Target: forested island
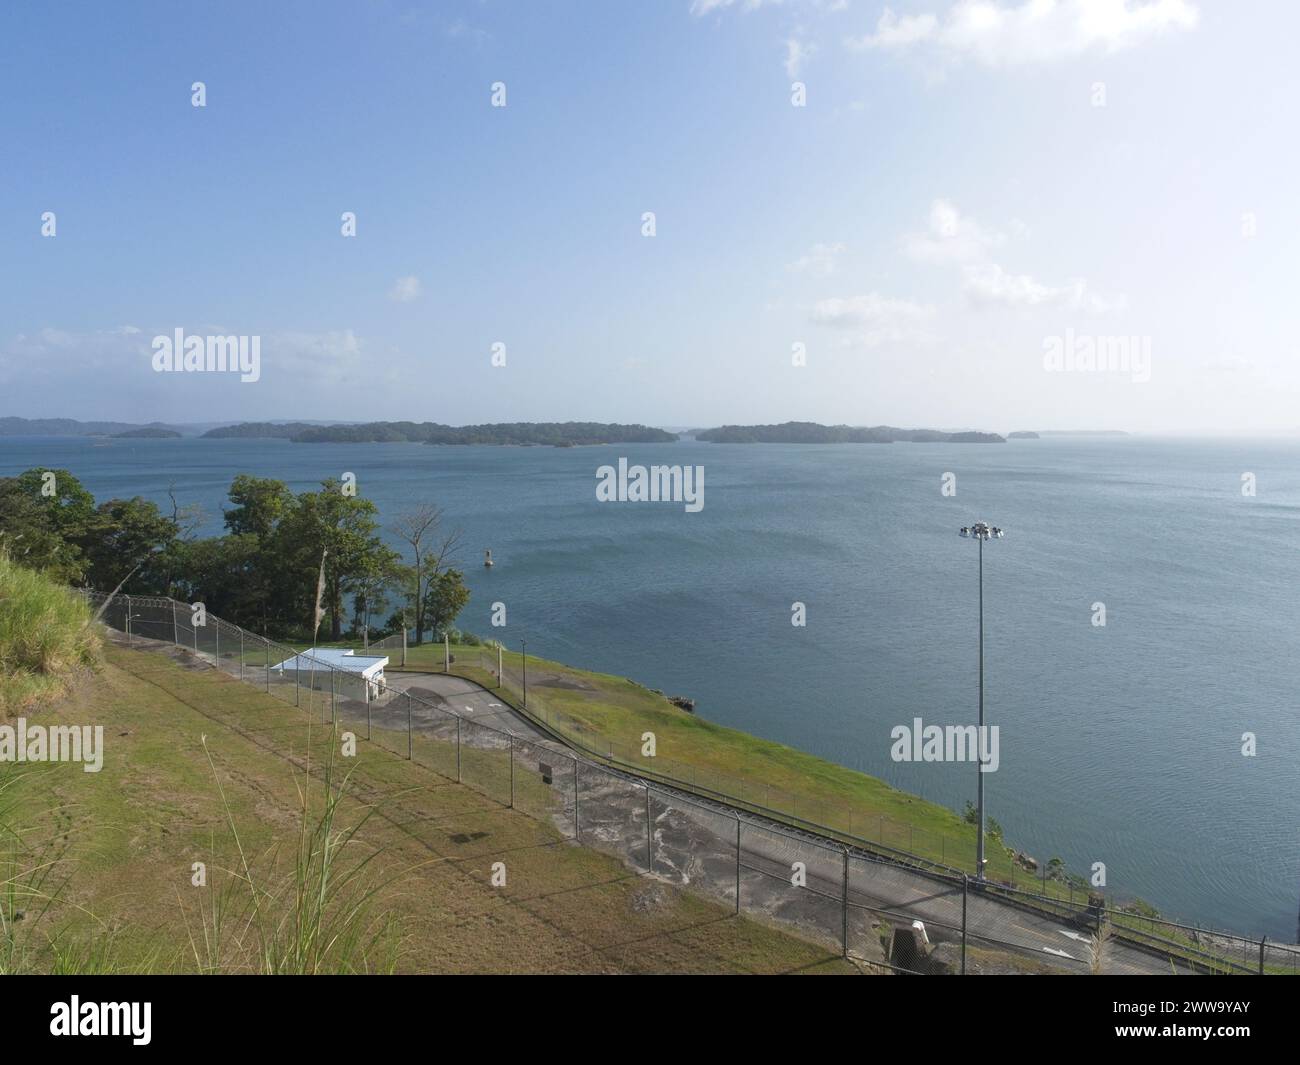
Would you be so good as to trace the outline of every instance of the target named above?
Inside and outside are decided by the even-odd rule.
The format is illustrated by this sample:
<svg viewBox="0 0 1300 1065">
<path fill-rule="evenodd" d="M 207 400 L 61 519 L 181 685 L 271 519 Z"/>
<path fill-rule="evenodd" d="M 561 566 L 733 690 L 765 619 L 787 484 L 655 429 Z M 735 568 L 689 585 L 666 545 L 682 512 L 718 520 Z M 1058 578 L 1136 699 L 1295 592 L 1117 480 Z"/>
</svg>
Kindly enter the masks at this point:
<svg viewBox="0 0 1300 1065">
<path fill-rule="evenodd" d="M 211 429 L 201 434 L 203 438 L 219 439 L 240 438 L 271 439 L 291 439 L 299 433 L 311 427 L 308 423 L 297 422 L 283 423 L 255 422 L 247 422 L 233 425 L 223 426 Z"/>
<path fill-rule="evenodd" d="M 717 443 L 874 443 L 915 442 L 962 443 L 1005 443 L 1005 438 L 998 434 L 971 431 L 951 432 L 923 429 L 908 430 L 889 426 L 861 427 L 842 425 L 828 426 L 810 422 L 788 422 L 774 425 L 727 426 L 701 431 L 695 435 L 698 440 Z"/>
<path fill-rule="evenodd" d="M 104 436 L 117 435 L 144 429 L 160 429 L 176 433 L 175 427 L 156 422 L 145 424 L 106 421 L 92 421 L 88 422 L 64 418 L 47 418 L 31 419 L 14 416 L 0 417 L 0 436 Z"/>
<path fill-rule="evenodd" d="M 370 442 L 407 442 L 440 445 L 569 446 L 624 443 L 668 443 L 678 439 L 675 434 L 646 426 L 584 422 L 496 423 L 458 427 L 428 422 L 397 421 L 325 426 L 290 425 L 251 423 L 211 430 L 203 435 L 207 437 L 257 436 L 286 438 L 295 442 L 365 443 Z"/>
<path fill-rule="evenodd" d="M 182 437 L 181 433 L 175 430 L 158 426 L 148 426 L 115 433 L 111 434 L 113 439 L 178 439 Z"/>
</svg>

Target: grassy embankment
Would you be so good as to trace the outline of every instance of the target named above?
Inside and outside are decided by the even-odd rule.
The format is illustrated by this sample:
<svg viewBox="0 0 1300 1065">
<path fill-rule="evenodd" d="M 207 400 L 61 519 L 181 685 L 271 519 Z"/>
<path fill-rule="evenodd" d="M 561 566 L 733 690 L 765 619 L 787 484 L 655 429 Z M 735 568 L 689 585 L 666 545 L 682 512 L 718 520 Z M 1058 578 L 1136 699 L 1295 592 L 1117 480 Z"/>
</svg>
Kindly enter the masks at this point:
<svg viewBox="0 0 1300 1065">
<path fill-rule="evenodd" d="M 975 830 L 953 811 L 897 789 L 880 780 L 792 748 L 719 725 L 677 707 L 664 696 L 626 678 L 592 672 L 529 655 L 528 662 L 528 710 L 562 734 L 607 757 L 793 817 L 959 869 L 974 870 Z M 495 689 L 495 652 L 479 647 L 452 645 L 452 672 Z M 1042 891 L 1043 881 L 1018 866 L 1003 847 L 989 845 L 989 877 Z M 443 646 L 439 644 L 408 648 L 407 670 L 443 670 Z M 501 694 L 518 705 L 522 672 L 519 653 L 508 653 L 504 661 L 508 681 Z M 656 735 L 656 756 L 643 757 L 641 735 L 649 731 Z M 400 651 L 388 650 L 391 671 L 400 670 Z M 1068 895 L 1068 887 L 1048 880 L 1047 888 Z"/>
<path fill-rule="evenodd" d="M 347 971 L 518 972 L 720 972 L 855 971 L 822 949 L 628 870 L 615 858 L 564 842 L 549 822 L 531 817 L 362 741 L 354 757 L 338 757 L 338 734 L 295 707 L 205 666 L 195 668 L 185 652 L 149 653 L 109 644 L 98 658 L 83 607 L 6 569 L 0 577 L 0 632 L 12 634 L 18 621 L 38 619 L 47 670 L 36 665 L 3 676 L 6 699 L 22 692 L 28 724 L 105 725 L 103 771 L 88 774 L 79 763 L 0 764 L 0 972 L 343 972 Z M 66 664 L 92 665 L 96 672 L 59 691 Z M 489 883 L 494 862 L 506 863 L 505 886 Z M 34 587 L 50 608 L 42 615 L 28 594 Z M 6 664 L 19 661 L 12 646 L 3 649 Z"/>
<path fill-rule="evenodd" d="M 835 832 L 881 844 L 885 848 L 974 873 L 975 828 L 954 811 L 894 788 L 880 780 L 789 747 L 712 723 L 673 704 L 665 696 L 626 678 L 583 670 L 530 655 L 527 662 L 528 710 L 560 733 L 613 760 L 741 799 L 744 803 L 827 827 Z M 1040 856 L 1039 876 L 1022 867 L 1009 847 L 990 839 L 986 848 L 989 879 L 1078 905 L 1086 901 L 1088 891 L 1078 878 L 1042 878 L 1041 871 L 1049 856 Z M 488 647 L 452 645 L 452 672 L 498 691 L 506 701 L 521 705 L 521 660 L 517 651 L 504 654 L 505 686 L 499 686 L 495 674 L 496 652 Z M 1146 920 L 1159 912 L 1140 899 L 1112 916 L 1113 923 L 1143 937 L 1154 934 L 1167 941 L 1171 950 L 1200 958 L 1219 947 Z M 443 671 L 444 651 L 440 643 L 408 648 L 406 669 Z M 643 757 L 641 736 L 648 731 L 656 735 L 656 757 Z M 400 651 L 388 651 L 391 670 L 400 670 Z"/>
</svg>

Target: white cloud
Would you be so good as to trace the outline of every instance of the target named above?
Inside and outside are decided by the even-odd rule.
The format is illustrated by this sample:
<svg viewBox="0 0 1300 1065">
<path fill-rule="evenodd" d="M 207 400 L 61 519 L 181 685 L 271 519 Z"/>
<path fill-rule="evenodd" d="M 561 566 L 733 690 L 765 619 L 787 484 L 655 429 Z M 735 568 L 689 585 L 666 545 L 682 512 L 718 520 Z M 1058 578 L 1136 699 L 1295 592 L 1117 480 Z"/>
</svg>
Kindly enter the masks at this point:
<svg viewBox="0 0 1300 1065">
<path fill-rule="evenodd" d="M 798 38 L 792 37 L 786 41 L 786 56 L 784 63 L 786 75 L 792 80 L 798 78 L 803 63 L 807 61 L 816 50 L 815 46 L 803 43 Z"/>
<path fill-rule="evenodd" d="M 847 42 L 851 48 L 901 51 L 920 47 L 946 59 L 971 59 L 989 67 L 1019 66 L 1053 62 L 1094 50 L 1113 52 L 1132 47 L 1170 31 L 1195 29 L 1200 15 L 1190 0 L 1028 0 L 1008 6 L 999 0 L 957 0 L 943 17 L 927 14 L 897 16 L 889 7 L 881 15 L 874 32 Z"/>
<path fill-rule="evenodd" d="M 876 346 L 883 343 L 921 340 L 928 336 L 927 324 L 935 310 L 931 307 L 905 300 L 885 297 L 873 292 L 866 295 L 848 298 L 829 298 L 818 301 L 813 307 L 811 318 L 814 323 L 849 331 L 866 347 Z"/>
<path fill-rule="evenodd" d="M 818 243 L 812 246 L 809 251 L 793 262 L 786 264 L 786 269 L 795 272 L 811 272 L 823 275 L 828 275 L 834 272 L 837 259 L 846 249 L 845 244 L 838 243 Z"/>
<path fill-rule="evenodd" d="M 362 343 L 352 330 L 337 330 L 318 333 L 302 331 L 281 331 L 268 335 L 263 341 L 263 360 L 274 359 L 281 369 L 323 376 L 327 379 L 342 380 L 362 365 Z"/>
<path fill-rule="evenodd" d="M 1091 292 L 1084 281 L 1076 280 L 1062 286 L 1046 285 L 1025 274 L 1009 274 L 996 264 L 990 263 L 966 268 L 962 292 L 972 303 L 983 306 L 998 305 L 1014 308 L 1048 307 L 1103 313 L 1124 308 L 1126 302 L 1123 297 L 1107 297 Z"/>
<path fill-rule="evenodd" d="M 903 248 L 908 256 L 918 261 L 960 269 L 963 277 L 962 294 L 975 306 L 1000 306 L 1016 309 L 1051 307 L 1100 313 L 1121 309 L 1127 303 L 1123 296 L 1105 296 L 1092 291 L 1084 280 L 1075 280 L 1063 285 L 1052 285 L 1041 282 L 1029 275 L 1009 272 L 993 260 L 993 252 L 1007 241 L 1005 235 L 987 229 L 964 215 L 947 199 L 936 199 L 931 205 L 926 231 L 904 235 Z M 1017 235 L 1027 233 L 1029 228 L 1021 222 L 1012 224 Z"/>
<path fill-rule="evenodd" d="M 490 38 L 490 34 L 485 30 L 470 24 L 462 18 L 451 23 L 443 30 L 446 36 L 453 39 L 463 39 L 470 40 L 473 44 L 481 46 Z"/>
<path fill-rule="evenodd" d="M 919 261 L 946 265 L 961 264 L 985 260 L 993 248 L 1003 243 L 1005 238 L 1002 234 L 986 230 L 973 220 L 963 216 L 951 202 L 941 198 L 932 202 L 925 232 L 906 235 L 903 240 L 904 250 L 910 257 Z"/>
<path fill-rule="evenodd" d="M 932 38 L 938 26 L 938 20 L 932 13 L 915 16 L 906 15 L 899 19 L 890 8 L 885 8 L 878 22 L 876 33 L 848 41 L 850 46 L 861 48 L 884 48 L 903 47 Z"/>
<path fill-rule="evenodd" d="M 421 294 L 421 284 L 418 278 L 414 276 L 405 276 L 397 279 L 389 293 L 389 298 L 396 302 L 410 302 L 418 299 Z"/>
<path fill-rule="evenodd" d="M 781 3 L 781 0 L 692 0 L 690 11 L 695 17 L 701 17 L 714 11 L 739 6 L 746 11 L 752 11 L 764 6 Z"/>
</svg>

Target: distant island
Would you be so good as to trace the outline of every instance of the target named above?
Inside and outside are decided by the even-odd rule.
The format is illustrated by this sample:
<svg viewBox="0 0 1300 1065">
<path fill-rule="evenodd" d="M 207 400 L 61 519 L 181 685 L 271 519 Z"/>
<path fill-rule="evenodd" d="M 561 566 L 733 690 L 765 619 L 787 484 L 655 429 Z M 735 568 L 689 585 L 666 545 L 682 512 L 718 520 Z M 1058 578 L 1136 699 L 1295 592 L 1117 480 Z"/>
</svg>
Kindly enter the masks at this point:
<svg viewBox="0 0 1300 1065">
<path fill-rule="evenodd" d="M 1130 435 L 1127 431 L 1117 430 L 1041 430 L 1037 432 L 1041 436 L 1126 436 Z"/>
<path fill-rule="evenodd" d="M 1039 439 L 1041 434 L 1031 431 L 1015 431 L 1007 434 L 1008 439 Z"/>
<path fill-rule="evenodd" d="M 110 434 L 113 439 L 178 439 L 182 437 L 181 433 L 175 430 L 158 426 L 148 426 Z"/>
<path fill-rule="evenodd" d="M 0 436 L 114 436 L 138 430 L 165 430 L 179 436 L 174 426 L 153 422 L 146 425 L 107 421 L 84 422 L 73 419 L 57 418 L 32 419 L 10 416 L 0 418 Z"/>
<path fill-rule="evenodd" d="M 299 433 L 313 427 L 307 423 L 298 422 L 284 423 L 248 422 L 214 428 L 201 434 L 202 438 L 219 439 L 242 438 L 271 439 L 291 439 Z"/>
<path fill-rule="evenodd" d="M 454 427 L 437 423 L 400 421 L 325 426 L 261 423 L 248 423 L 208 431 L 204 437 L 253 437 L 284 438 L 301 443 L 337 443 L 406 442 L 436 445 L 490 445 L 562 447 L 622 443 L 668 443 L 676 441 L 677 435 L 647 426 L 583 422 L 499 423 Z"/>
<path fill-rule="evenodd" d="M 696 432 L 696 440 L 717 443 L 888 443 L 900 442 L 937 443 L 1005 443 L 1005 438 L 998 434 L 972 431 L 948 432 L 924 429 L 901 429 L 889 426 L 857 427 L 843 425 L 829 426 L 808 422 L 789 422 L 775 425 L 727 426 Z"/>
</svg>

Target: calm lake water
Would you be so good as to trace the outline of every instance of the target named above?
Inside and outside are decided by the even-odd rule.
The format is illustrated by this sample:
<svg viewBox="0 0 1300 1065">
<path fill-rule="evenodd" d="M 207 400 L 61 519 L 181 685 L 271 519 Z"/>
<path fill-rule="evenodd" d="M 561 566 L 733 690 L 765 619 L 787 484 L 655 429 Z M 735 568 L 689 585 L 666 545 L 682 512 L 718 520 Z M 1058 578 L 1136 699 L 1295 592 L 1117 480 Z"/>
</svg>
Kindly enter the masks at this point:
<svg viewBox="0 0 1300 1065">
<path fill-rule="evenodd" d="M 824 756 L 956 809 L 976 792 L 973 766 L 891 762 L 890 731 L 897 724 L 971 722 L 976 714 L 977 545 L 956 535 L 959 526 L 981 518 L 1006 527 L 1008 537 L 985 547 L 987 721 L 1000 726 L 1001 768 L 986 778 L 987 807 L 1013 841 L 1041 860 L 1059 854 L 1076 872 L 1104 860 L 1112 890 L 1148 898 L 1170 915 L 1293 942 L 1300 889 L 1300 722 L 1294 663 L 1300 635 L 1300 441 L 1061 438 L 993 445 L 726 446 L 697 443 L 566 449 L 436 448 L 419 445 L 303 445 L 277 441 L 118 441 L 96 448 L 90 440 L 0 438 L 0 474 L 41 466 L 69 468 L 99 498 L 138 494 L 165 504 L 169 481 L 182 501 L 202 503 L 217 533 L 226 489 L 238 471 L 277 477 L 301 491 L 350 470 L 386 519 L 412 500 L 435 500 L 465 534 L 464 568 L 474 595 L 460 625 L 488 635 L 491 602 L 508 604 L 507 642 L 552 657 L 694 697 L 703 716 Z M 705 465 L 705 507 L 688 515 L 680 505 L 596 502 L 596 467 L 628 461 Z M 790 625 L 795 600 L 807 604 L 807 628 Z M 1242 757 L 1244 732 L 1257 735 L 1258 757 Z M 957 474 L 956 497 L 939 492 L 946 471 Z M 1258 495 L 1242 497 L 1244 472 L 1256 474 Z M 1106 627 L 1091 624 L 1095 602 L 1105 603 Z M 481 552 L 489 546 L 498 565 L 485 572 Z"/>
</svg>

